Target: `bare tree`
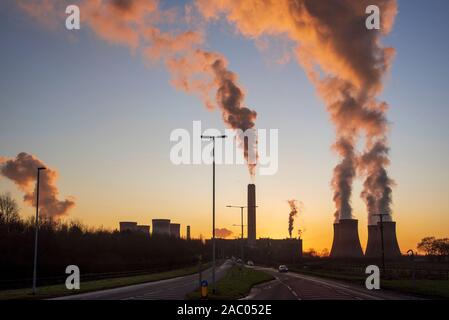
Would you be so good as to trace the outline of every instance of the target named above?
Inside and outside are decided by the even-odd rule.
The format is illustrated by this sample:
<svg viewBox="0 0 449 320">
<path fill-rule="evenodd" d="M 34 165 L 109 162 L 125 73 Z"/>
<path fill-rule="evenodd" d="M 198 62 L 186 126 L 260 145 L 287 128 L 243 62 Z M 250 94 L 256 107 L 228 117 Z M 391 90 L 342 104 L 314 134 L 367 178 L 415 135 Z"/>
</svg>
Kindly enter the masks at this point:
<svg viewBox="0 0 449 320">
<path fill-rule="evenodd" d="M 17 202 L 11 197 L 10 193 L 2 193 L 4 194 L 0 194 L 0 224 L 4 224 L 8 225 L 12 223 L 16 222 L 20 220 L 19 213 L 19 208 Z"/>
</svg>

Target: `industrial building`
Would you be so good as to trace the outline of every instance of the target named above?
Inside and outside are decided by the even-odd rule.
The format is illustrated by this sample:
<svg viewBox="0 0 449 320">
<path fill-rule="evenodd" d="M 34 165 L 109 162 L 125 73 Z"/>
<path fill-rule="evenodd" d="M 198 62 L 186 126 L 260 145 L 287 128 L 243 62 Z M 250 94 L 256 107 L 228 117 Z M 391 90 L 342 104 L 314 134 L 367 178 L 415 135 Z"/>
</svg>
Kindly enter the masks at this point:
<svg viewBox="0 0 449 320">
<path fill-rule="evenodd" d="M 131 233 L 138 232 L 149 235 L 150 233 L 150 226 L 146 225 L 138 225 L 137 222 L 133 222 L 128 221 L 124 222 L 119 222 L 119 228 L 120 232 L 126 232 Z"/>
<path fill-rule="evenodd" d="M 137 231 L 137 222 L 119 222 L 119 228 L 120 232 L 133 232 Z"/>
<path fill-rule="evenodd" d="M 401 256 L 401 252 L 399 246 L 396 235 L 396 223 L 391 221 L 382 221 L 382 226 L 380 221 L 375 225 L 368 225 L 368 240 L 365 255 L 367 257 L 373 258 L 377 258 L 381 257 L 382 253 L 382 230 L 383 232 L 383 240 L 384 252 L 385 258 L 390 259 L 397 258 Z"/>
<path fill-rule="evenodd" d="M 119 228 L 120 232 L 138 232 L 144 234 L 150 235 L 150 230 L 152 229 L 152 235 L 166 235 L 175 237 L 180 239 L 180 231 L 181 225 L 177 223 L 171 223 L 170 219 L 152 219 L 152 227 L 148 225 L 138 225 L 137 222 L 126 221 L 124 222 L 119 222 Z M 190 240 L 190 225 L 187 228 L 187 236 Z"/>
<path fill-rule="evenodd" d="M 150 235 L 150 226 L 148 225 L 137 225 L 137 231 L 147 235 Z"/>
<path fill-rule="evenodd" d="M 170 223 L 170 236 L 178 238 L 180 238 L 180 224 L 176 223 Z"/>
<path fill-rule="evenodd" d="M 255 184 L 249 184 L 247 188 L 247 223 L 248 244 L 251 245 L 255 245 L 256 241 L 257 234 L 256 233 L 256 191 Z"/>
<path fill-rule="evenodd" d="M 191 232 L 190 234 L 191 230 L 190 225 L 188 225 L 186 229 L 186 238 L 187 240 L 191 240 Z"/>
<path fill-rule="evenodd" d="M 153 235 L 170 235 L 170 219 L 153 219 L 152 221 L 152 225 Z"/>
<path fill-rule="evenodd" d="M 332 247 L 330 255 L 333 258 L 358 258 L 363 257 L 363 253 L 362 248 L 360 242 L 358 231 L 358 220 L 354 219 L 340 219 L 339 221 L 334 223 L 334 235 Z"/>
</svg>

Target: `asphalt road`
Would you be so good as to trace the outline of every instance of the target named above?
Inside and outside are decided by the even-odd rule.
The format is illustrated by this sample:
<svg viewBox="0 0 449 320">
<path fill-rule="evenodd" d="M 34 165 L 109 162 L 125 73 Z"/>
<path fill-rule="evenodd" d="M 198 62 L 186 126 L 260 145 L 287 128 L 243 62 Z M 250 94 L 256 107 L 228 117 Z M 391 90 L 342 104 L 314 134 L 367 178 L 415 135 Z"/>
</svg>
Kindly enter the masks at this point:
<svg viewBox="0 0 449 320">
<path fill-rule="evenodd" d="M 152 282 L 111 289 L 104 290 L 81 294 L 66 296 L 53 299 L 54 300 L 181 300 L 185 298 L 186 294 L 191 292 L 199 287 L 199 278 L 198 273 L 186 276 Z M 226 274 L 226 272 L 232 265 L 232 261 L 227 261 L 216 269 L 216 282 Z M 203 271 L 203 279 L 207 279 L 210 288 L 210 286 L 212 279 L 212 268 Z"/>
<path fill-rule="evenodd" d="M 272 275 L 277 279 L 254 287 L 249 294 L 244 300 L 402 300 L 417 299 L 415 297 L 404 295 L 382 290 L 369 290 L 361 286 L 310 276 L 303 275 L 291 272 L 285 273 L 280 273 L 275 269 L 259 267 L 254 267 L 255 269 L 260 270 Z"/>
</svg>

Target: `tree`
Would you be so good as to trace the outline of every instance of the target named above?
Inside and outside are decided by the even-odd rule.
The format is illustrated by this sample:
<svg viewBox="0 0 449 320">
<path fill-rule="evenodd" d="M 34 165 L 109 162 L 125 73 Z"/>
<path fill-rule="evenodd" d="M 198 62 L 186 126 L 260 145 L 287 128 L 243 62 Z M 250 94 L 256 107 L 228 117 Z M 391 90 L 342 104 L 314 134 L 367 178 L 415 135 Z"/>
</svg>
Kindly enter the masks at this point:
<svg viewBox="0 0 449 320">
<path fill-rule="evenodd" d="M 417 246 L 418 250 L 423 252 L 427 255 L 438 256 L 448 256 L 449 254 L 449 238 L 436 239 L 435 237 L 426 237 L 421 240 L 421 241 Z"/>
<path fill-rule="evenodd" d="M 423 252 L 427 255 L 435 255 L 436 252 L 435 251 L 434 245 L 435 237 L 425 237 L 418 243 L 417 248 L 418 250 Z"/>
<path fill-rule="evenodd" d="M 330 254 L 328 249 L 326 248 L 324 248 L 321 252 L 320 256 L 323 257 L 329 257 Z"/>
<path fill-rule="evenodd" d="M 19 213 L 19 208 L 17 202 L 13 199 L 9 193 L 2 193 L 4 194 L 0 194 L 0 224 L 4 224 L 8 225 L 12 223 L 17 222 L 20 220 Z"/>
</svg>

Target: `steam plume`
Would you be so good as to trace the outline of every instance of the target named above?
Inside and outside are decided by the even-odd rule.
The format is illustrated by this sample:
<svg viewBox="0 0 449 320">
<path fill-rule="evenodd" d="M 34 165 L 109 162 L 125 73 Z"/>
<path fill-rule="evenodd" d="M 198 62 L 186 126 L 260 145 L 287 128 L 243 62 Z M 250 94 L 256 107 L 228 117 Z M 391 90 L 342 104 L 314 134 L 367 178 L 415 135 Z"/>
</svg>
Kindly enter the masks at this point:
<svg viewBox="0 0 449 320">
<path fill-rule="evenodd" d="M 227 127 L 244 131 L 254 128 L 257 113 L 244 105 L 244 91 L 237 81 L 237 75 L 228 69 L 226 59 L 218 53 L 201 50 L 204 40 L 203 32 L 197 28 L 183 32 L 175 32 L 175 23 L 184 18 L 185 22 L 189 24 L 192 8 L 185 10 L 187 14 L 179 19 L 177 12 L 173 9 L 163 10 L 159 7 L 157 0 L 140 1 L 136 0 L 82 0 L 79 4 L 82 14 L 83 23 L 87 24 L 98 37 L 113 44 L 124 45 L 134 51 L 140 50 L 149 65 L 162 60 L 172 75 L 172 83 L 175 87 L 184 91 L 198 95 L 206 107 L 211 110 L 218 107 L 222 114 L 223 120 Z M 18 5 L 27 13 L 42 22 L 49 17 L 59 17 L 65 1 L 45 1 L 45 11 L 41 10 L 40 2 L 32 0 L 19 0 Z M 251 174 L 253 177 L 257 159 L 257 151 L 256 138 L 246 141 L 243 138 L 238 142 L 244 153 Z M 157 26 L 161 24 L 168 25 L 168 31 L 163 31 Z"/>
<path fill-rule="evenodd" d="M 288 203 L 290 207 L 290 210 L 288 222 L 288 227 L 289 237 L 292 238 L 292 234 L 294 227 L 294 220 L 298 213 L 297 200 L 293 199 L 291 200 L 287 200 Z"/>
<path fill-rule="evenodd" d="M 57 174 L 55 170 L 49 168 L 39 159 L 32 155 L 22 152 L 14 159 L 0 159 L 0 174 L 14 182 L 25 194 L 24 201 L 31 206 L 36 206 L 36 192 L 35 188 L 37 171 L 38 166 L 48 168 L 40 173 L 40 200 L 39 205 L 41 215 L 48 217 L 60 217 L 67 214 L 69 210 L 75 206 L 73 199 L 58 200 L 59 191 L 56 186 Z"/>
<path fill-rule="evenodd" d="M 215 235 L 217 238 L 221 238 L 224 239 L 230 237 L 233 233 L 232 231 L 225 228 L 216 228 L 215 231 Z"/>
<path fill-rule="evenodd" d="M 223 15 L 234 24 L 242 34 L 251 38 L 257 38 L 265 35 L 287 37 L 298 45 L 295 50 L 298 61 L 306 71 L 308 76 L 325 102 L 332 122 L 336 130 L 336 141 L 334 148 L 340 156 L 340 163 L 335 167 L 332 182 L 336 212 L 336 220 L 353 216 L 350 202 L 353 180 L 357 168 L 366 176 L 362 196 L 367 205 L 371 221 L 375 211 L 390 214 L 392 180 L 387 175 L 388 146 L 387 139 L 388 128 L 385 113 L 388 108 L 387 104 L 377 99 L 383 88 L 383 80 L 390 67 L 394 49 L 383 47 L 380 39 L 391 31 L 397 11 L 396 0 L 329 0 L 325 1 L 307 0 L 269 0 L 265 1 L 251 0 L 246 1 L 232 0 L 197 0 L 197 6 L 206 19 L 216 19 Z M 381 14 L 381 30 L 366 30 L 365 23 L 367 6 L 375 4 L 379 7 Z M 360 134 L 366 135 L 366 146 L 360 162 L 354 152 L 356 141 Z"/>
</svg>

